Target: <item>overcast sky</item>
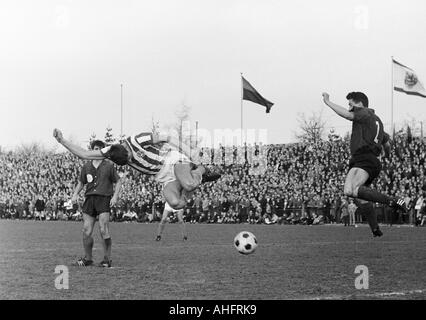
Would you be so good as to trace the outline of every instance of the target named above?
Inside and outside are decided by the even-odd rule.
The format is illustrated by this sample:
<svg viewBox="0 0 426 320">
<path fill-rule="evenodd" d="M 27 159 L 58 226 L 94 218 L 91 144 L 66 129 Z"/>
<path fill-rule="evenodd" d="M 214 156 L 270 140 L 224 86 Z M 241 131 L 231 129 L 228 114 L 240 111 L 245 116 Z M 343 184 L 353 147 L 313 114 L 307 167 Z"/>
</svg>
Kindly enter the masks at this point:
<svg viewBox="0 0 426 320">
<path fill-rule="evenodd" d="M 35 141 L 54 146 L 52 131 L 55 126 L 63 130 L 65 136 L 82 143 L 93 133 L 102 138 L 108 124 L 116 135 L 120 130 L 120 83 L 124 88 L 124 133 L 131 134 L 150 129 L 152 116 L 163 126 L 174 121 L 174 113 L 183 103 L 191 107 L 191 120 L 213 133 L 213 129 L 240 128 L 241 73 L 266 98 L 275 103 L 269 115 L 264 108 L 244 100 L 244 129 L 267 129 L 267 143 L 285 143 L 294 141 L 298 113 L 322 112 L 326 125 L 342 133 L 350 129 L 350 122 L 340 118 L 322 102 L 321 93 L 326 90 L 335 102 L 347 107 L 346 94 L 350 91 L 363 91 L 370 97 L 370 105 L 388 126 L 391 120 L 391 57 L 415 70 L 422 82 L 426 84 L 426 2 L 422 0 L 388 1 L 327 0 L 323 1 L 222 0 L 84 1 L 76 0 L 46 1 L 1 0 L 0 5 L 0 145 L 6 148 Z M 423 120 L 426 132 L 426 99 L 394 92 L 394 116 L 396 122 Z"/>
</svg>

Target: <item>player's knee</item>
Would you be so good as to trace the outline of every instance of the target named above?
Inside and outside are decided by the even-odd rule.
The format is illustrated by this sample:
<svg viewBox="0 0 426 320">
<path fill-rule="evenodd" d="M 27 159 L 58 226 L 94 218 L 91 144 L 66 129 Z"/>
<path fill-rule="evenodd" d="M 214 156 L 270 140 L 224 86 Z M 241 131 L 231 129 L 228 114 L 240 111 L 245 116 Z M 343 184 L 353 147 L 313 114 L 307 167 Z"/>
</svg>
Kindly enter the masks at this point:
<svg viewBox="0 0 426 320">
<path fill-rule="evenodd" d="M 167 201 L 171 208 L 175 209 L 180 206 L 180 201 L 181 203 L 180 199 L 173 197 L 172 199 L 168 199 Z"/>
<path fill-rule="evenodd" d="M 197 188 L 198 187 L 198 183 L 194 180 L 190 181 L 187 181 L 183 183 L 182 184 L 183 189 L 188 192 L 190 192 Z"/>
<path fill-rule="evenodd" d="M 108 228 L 101 228 L 100 231 L 101 236 L 103 239 L 107 239 L 111 237 L 110 236 Z"/>
<path fill-rule="evenodd" d="M 355 195 L 354 196 L 354 191 L 351 185 L 345 185 L 344 188 L 344 195 L 350 197 L 354 197 Z"/>
<path fill-rule="evenodd" d="M 83 226 L 83 235 L 86 237 L 90 237 L 92 234 L 93 228 L 92 228 L 89 226 Z"/>
</svg>

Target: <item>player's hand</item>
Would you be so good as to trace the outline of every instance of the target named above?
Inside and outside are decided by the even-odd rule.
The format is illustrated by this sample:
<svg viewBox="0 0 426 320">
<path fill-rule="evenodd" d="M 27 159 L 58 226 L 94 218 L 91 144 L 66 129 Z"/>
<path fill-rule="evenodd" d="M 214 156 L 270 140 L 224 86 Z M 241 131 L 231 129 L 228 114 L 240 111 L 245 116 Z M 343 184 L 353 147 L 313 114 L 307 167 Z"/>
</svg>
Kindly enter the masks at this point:
<svg viewBox="0 0 426 320">
<path fill-rule="evenodd" d="M 328 93 L 324 92 L 322 93 L 323 99 L 323 100 L 326 104 L 327 103 L 330 101 L 329 98 L 330 97 Z"/>
<path fill-rule="evenodd" d="M 53 132 L 53 135 L 56 140 L 60 143 L 61 143 L 63 139 L 63 135 L 61 131 L 60 130 L 55 128 Z"/>
<path fill-rule="evenodd" d="M 110 206 L 113 207 L 117 204 L 118 198 L 119 197 L 113 196 L 110 201 Z"/>
</svg>

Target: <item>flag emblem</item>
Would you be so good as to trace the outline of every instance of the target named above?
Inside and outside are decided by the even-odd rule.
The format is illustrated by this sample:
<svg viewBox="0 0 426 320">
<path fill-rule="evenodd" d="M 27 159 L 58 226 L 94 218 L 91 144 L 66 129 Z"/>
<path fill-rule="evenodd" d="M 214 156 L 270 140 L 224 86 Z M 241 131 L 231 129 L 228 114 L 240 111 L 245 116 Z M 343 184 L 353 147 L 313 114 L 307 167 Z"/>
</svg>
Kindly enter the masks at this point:
<svg viewBox="0 0 426 320">
<path fill-rule="evenodd" d="M 416 85 L 418 81 L 418 80 L 417 76 L 413 73 L 407 72 L 405 78 L 405 83 L 408 87 L 412 87 Z"/>
<path fill-rule="evenodd" d="M 412 69 L 400 63 L 393 59 L 393 86 L 394 90 L 405 93 L 409 95 L 414 95 L 426 98 L 426 91 L 417 73 Z"/>
</svg>

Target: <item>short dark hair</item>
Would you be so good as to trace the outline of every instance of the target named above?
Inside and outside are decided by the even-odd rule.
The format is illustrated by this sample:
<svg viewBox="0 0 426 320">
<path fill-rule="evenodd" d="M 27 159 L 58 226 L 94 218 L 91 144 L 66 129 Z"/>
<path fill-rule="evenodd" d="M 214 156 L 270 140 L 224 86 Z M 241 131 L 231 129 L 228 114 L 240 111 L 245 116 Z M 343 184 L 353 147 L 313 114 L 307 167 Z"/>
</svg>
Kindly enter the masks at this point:
<svg viewBox="0 0 426 320">
<path fill-rule="evenodd" d="M 128 162 L 128 152 L 126 148 L 121 144 L 115 144 L 110 146 L 110 148 L 106 155 L 108 159 L 109 159 L 118 165 L 123 166 L 121 165 L 126 165 Z"/>
<path fill-rule="evenodd" d="M 361 102 L 362 103 L 364 107 L 368 108 L 369 104 L 369 101 L 367 96 L 362 92 L 350 92 L 346 97 L 347 100 L 352 100 L 357 103 Z"/>
<path fill-rule="evenodd" d="M 93 140 L 90 145 L 91 150 L 92 150 L 97 146 L 101 148 L 101 149 L 105 148 L 105 143 L 103 141 L 99 140 Z"/>
</svg>

